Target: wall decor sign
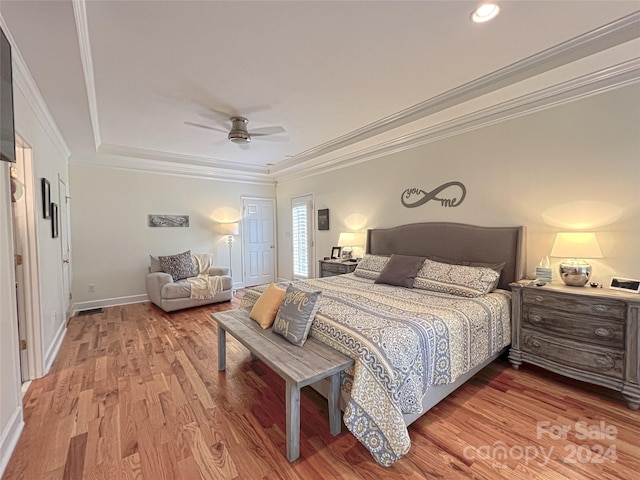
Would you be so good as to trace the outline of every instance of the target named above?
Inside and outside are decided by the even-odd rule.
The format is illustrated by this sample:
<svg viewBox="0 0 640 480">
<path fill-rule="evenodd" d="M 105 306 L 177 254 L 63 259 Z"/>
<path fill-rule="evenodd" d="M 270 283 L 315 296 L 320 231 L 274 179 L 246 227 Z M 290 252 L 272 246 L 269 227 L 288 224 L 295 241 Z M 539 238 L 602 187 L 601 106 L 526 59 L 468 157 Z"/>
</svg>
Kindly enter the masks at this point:
<svg viewBox="0 0 640 480">
<path fill-rule="evenodd" d="M 189 227 L 189 215 L 160 215 L 148 214 L 148 227 Z"/>
<path fill-rule="evenodd" d="M 318 211 L 318 230 L 329 230 L 329 209 L 321 209 L 319 210 Z"/>
<path fill-rule="evenodd" d="M 445 207 L 457 207 L 462 203 L 466 195 L 466 188 L 461 182 L 453 181 L 441 185 L 430 192 L 425 191 L 414 187 L 408 188 L 401 194 L 401 201 L 402 205 L 408 208 L 416 208 L 432 200 L 436 202 L 440 202 L 440 206 Z"/>
<path fill-rule="evenodd" d="M 50 186 L 50 182 L 46 178 L 42 178 L 41 181 L 42 198 L 43 218 L 47 219 L 51 217 L 51 209 Z"/>
<path fill-rule="evenodd" d="M 59 234 L 58 211 L 58 206 L 55 202 L 50 204 L 50 208 L 52 223 L 52 238 L 58 238 Z"/>
</svg>

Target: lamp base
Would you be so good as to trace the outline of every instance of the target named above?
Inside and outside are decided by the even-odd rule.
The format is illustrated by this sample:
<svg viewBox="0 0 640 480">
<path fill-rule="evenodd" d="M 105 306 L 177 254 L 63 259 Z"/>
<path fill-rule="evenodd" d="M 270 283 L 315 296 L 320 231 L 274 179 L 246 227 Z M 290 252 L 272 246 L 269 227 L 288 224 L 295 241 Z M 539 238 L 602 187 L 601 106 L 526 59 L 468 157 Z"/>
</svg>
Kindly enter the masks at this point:
<svg viewBox="0 0 640 480">
<path fill-rule="evenodd" d="M 560 275 L 565 284 L 569 286 L 582 287 L 590 280 L 592 272 L 592 267 L 585 260 L 571 259 L 567 259 L 560 264 L 559 269 Z"/>
</svg>

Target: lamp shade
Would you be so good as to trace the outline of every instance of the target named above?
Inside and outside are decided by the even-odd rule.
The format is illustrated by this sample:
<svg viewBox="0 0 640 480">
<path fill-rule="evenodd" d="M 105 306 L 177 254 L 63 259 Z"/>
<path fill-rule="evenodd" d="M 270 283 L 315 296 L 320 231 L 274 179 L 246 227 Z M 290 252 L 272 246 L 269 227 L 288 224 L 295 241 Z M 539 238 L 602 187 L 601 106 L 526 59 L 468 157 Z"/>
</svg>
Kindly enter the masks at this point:
<svg viewBox="0 0 640 480">
<path fill-rule="evenodd" d="M 343 232 L 339 234 L 338 246 L 343 247 L 355 247 L 364 245 L 364 236 L 362 233 L 350 232 Z"/>
<path fill-rule="evenodd" d="M 603 258 L 601 250 L 595 234 L 591 232 L 563 232 L 557 233 L 550 256 L 554 257 L 571 258 Z"/>
<path fill-rule="evenodd" d="M 233 223 L 221 223 L 217 225 L 216 229 L 219 234 L 226 235 L 238 235 L 239 233 L 239 223 L 235 222 Z"/>
</svg>

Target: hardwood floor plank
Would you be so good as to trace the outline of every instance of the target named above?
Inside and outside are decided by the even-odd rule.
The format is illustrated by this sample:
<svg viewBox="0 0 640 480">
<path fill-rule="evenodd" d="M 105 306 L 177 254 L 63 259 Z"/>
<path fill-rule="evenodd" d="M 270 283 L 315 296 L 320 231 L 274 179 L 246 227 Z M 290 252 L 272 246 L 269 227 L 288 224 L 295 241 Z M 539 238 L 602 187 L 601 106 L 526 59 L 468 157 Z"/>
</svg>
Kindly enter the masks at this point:
<svg viewBox="0 0 640 480">
<path fill-rule="evenodd" d="M 627 408 L 620 396 L 605 389 L 558 376 L 528 365 L 515 372 L 508 362 L 497 360 L 409 427 L 412 450 L 388 469 L 377 464 L 366 449 L 344 428 L 336 438 L 329 433 L 326 400 L 306 386 L 301 392 L 300 458 L 291 464 L 286 460 L 284 382 L 261 361 L 251 362 L 249 352 L 233 338 L 227 341 L 227 372 L 217 371 L 217 328 L 209 319 L 211 313 L 239 305 L 238 296 L 232 301 L 168 314 L 147 303 L 106 308 L 104 313 L 72 318 L 56 360 L 47 376 L 33 381 L 23 400 L 25 428 L 2 478 L 6 480 L 81 479 L 191 480 L 228 479 L 415 479 L 424 478 L 614 480 L 635 478 L 640 469 L 640 413 Z M 610 438 L 582 438 L 578 426 L 615 428 Z M 598 458 L 601 447 L 610 447 L 617 457 Z M 564 438 L 553 438 L 549 429 L 569 428 Z M 527 450 L 538 454 L 532 458 L 522 456 Z"/>
</svg>

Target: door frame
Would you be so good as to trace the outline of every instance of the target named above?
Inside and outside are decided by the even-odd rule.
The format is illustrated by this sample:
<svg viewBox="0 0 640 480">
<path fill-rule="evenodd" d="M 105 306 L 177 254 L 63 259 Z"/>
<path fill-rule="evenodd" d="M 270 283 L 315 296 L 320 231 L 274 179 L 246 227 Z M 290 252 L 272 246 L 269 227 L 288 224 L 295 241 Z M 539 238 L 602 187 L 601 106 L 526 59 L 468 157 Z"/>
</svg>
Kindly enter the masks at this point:
<svg viewBox="0 0 640 480">
<path fill-rule="evenodd" d="M 60 240 L 62 264 L 61 266 L 62 274 L 63 305 L 65 306 L 65 321 L 69 320 L 71 316 L 71 286 L 72 282 L 70 261 L 71 257 L 70 227 L 69 222 L 69 196 L 67 184 L 59 173 L 58 176 L 58 186 L 60 225 Z M 67 250 L 65 253 L 65 241 Z M 66 283 L 66 293 L 65 290 L 65 281 Z"/>
<path fill-rule="evenodd" d="M 245 236 L 245 232 L 248 232 L 248 228 L 245 216 L 246 201 L 268 201 L 272 203 L 273 207 L 273 230 L 274 252 L 273 265 L 274 269 L 273 276 L 275 282 L 278 278 L 278 243 L 277 220 L 277 201 L 275 197 L 243 196 L 241 196 L 242 227 L 241 246 L 242 278 L 243 288 L 246 284 L 245 273 L 245 244 L 244 240 Z"/>
<path fill-rule="evenodd" d="M 22 170 L 25 188 L 24 197 L 25 218 L 24 225 L 14 225 L 14 227 L 24 229 L 23 236 L 24 241 L 23 256 L 23 279 L 24 305 L 23 318 L 26 335 L 29 380 L 41 377 L 45 374 L 45 367 L 42 337 L 41 309 L 39 277 L 38 207 L 39 193 L 33 162 L 33 150 L 20 136 L 16 134 L 16 148 L 18 168 Z"/>
</svg>

